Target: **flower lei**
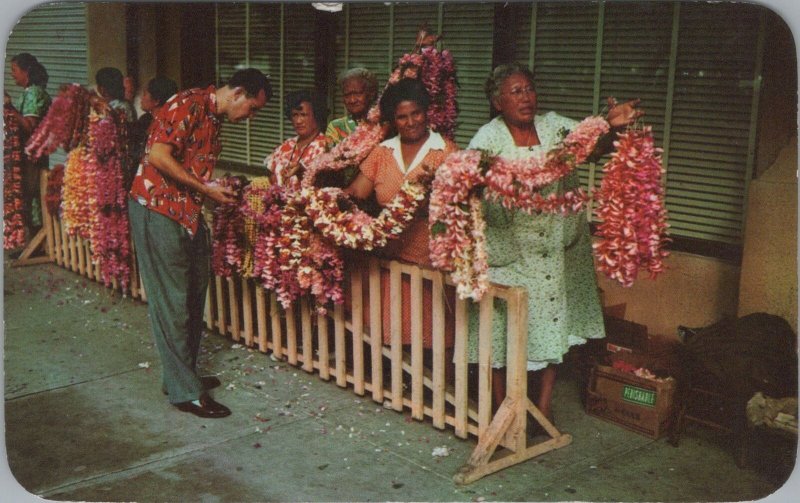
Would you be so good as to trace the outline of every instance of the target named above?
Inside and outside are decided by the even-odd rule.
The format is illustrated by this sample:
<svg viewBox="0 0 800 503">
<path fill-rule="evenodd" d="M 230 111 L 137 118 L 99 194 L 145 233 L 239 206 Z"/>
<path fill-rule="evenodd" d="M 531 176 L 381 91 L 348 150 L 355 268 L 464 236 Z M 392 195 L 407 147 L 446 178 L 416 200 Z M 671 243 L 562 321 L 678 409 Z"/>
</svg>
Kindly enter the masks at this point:
<svg viewBox="0 0 800 503">
<path fill-rule="evenodd" d="M 51 216 L 59 216 L 61 211 L 62 194 L 62 190 L 65 168 L 64 164 L 57 164 L 49 171 L 47 180 L 45 200 L 46 207 Z"/>
<path fill-rule="evenodd" d="M 86 239 L 91 239 L 92 230 L 97 228 L 97 212 L 93 210 L 97 207 L 96 194 L 96 163 L 92 162 L 90 150 L 86 144 L 81 144 L 69 151 L 65 166 L 64 183 L 62 191 L 62 218 L 68 233 L 73 236 L 77 236 Z"/>
<path fill-rule="evenodd" d="M 225 176 L 214 182 L 221 186 L 231 188 L 236 194 L 237 203 L 227 204 L 216 204 L 213 211 L 213 220 L 212 231 L 213 235 L 211 264 L 215 274 L 222 277 L 231 277 L 233 273 L 241 270 L 243 254 L 244 236 L 244 215 L 240 210 L 242 194 L 247 181 L 241 177 Z"/>
<path fill-rule="evenodd" d="M 77 147 L 84 137 L 88 126 L 91 93 L 78 84 L 67 84 L 62 87 L 58 96 L 54 99 L 45 116 L 27 143 L 25 151 L 33 160 L 54 152 L 59 147 L 63 147 L 67 152 Z"/>
<path fill-rule="evenodd" d="M 21 128 L 17 115 L 12 113 L 13 109 L 10 105 L 4 105 L 4 167 L 3 171 L 4 217 L 4 249 L 8 250 L 19 248 L 25 245 L 25 234 L 23 213 L 24 209 L 22 186 L 22 172 L 23 152 L 21 138 Z"/>
<path fill-rule="evenodd" d="M 669 253 L 661 247 L 670 240 L 666 237 L 668 227 L 662 183 L 661 149 L 655 147 L 651 126 L 640 129 L 631 129 L 620 135 L 615 143 L 616 151 L 604 168 L 604 176 L 596 196 L 598 207 L 596 215 L 600 222 L 595 235 L 601 239 L 593 244 L 598 270 L 627 287 L 632 285 L 640 270 L 647 270 L 653 279 L 664 270 L 663 260 Z"/>
<path fill-rule="evenodd" d="M 587 197 L 585 193 L 578 189 L 560 195 L 553 193 L 543 197 L 541 190 L 570 173 L 590 155 L 601 136 L 610 130 L 608 123 L 600 117 L 589 117 L 580 123 L 559 145 L 544 156 L 512 161 L 475 150 L 456 152 L 447 157 L 437 172 L 432 189 L 429 217 L 431 237 L 429 245 L 431 261 L 434 267 L 453 271 L 452 275 L 460 298 L 479 300 L 488 289 L 488 263 L 484 231 L 485 227 L 478 192 L 483 190 L 483 196 L 509 209 L 518 209 L 529 214 L 545 212 L 562 214 L 579 211 L 584 207 Z"/>
<path fill-rule="evenodd" d="M 127 127 L 124 118 L 112 111 L 104 116 L 100 116 L 94 113 L 90 113 L 87 143 L 90 154 L 85 158 L 87 165 L 84 169 L 95 174 L 95 206 L 91 208 L 95 214 L 92 220 L 93 224 L 90 235 L 95 262 L 99 263 L 101 276 L 106 286 L 110 286 L 114 279 L 120 282 L 124 291 L 129 281 L 131 253 L 127 207 L 127 192 L 125 188 L 123 163 L 127 161 Z"/>
</svg>

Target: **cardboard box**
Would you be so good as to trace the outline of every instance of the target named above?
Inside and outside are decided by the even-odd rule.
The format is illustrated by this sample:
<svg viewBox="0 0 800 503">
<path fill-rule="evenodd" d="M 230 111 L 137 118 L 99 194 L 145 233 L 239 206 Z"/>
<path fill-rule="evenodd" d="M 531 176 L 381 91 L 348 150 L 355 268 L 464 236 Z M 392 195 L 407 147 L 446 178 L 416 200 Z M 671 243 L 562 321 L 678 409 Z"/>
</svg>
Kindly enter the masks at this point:
<svg viewBox="0 0 800 503">
<path fill-rule="evenodd" d="M 608 366 L 596 365 L 592 371 L 587 392 L 586 409 L 588 414 L 614 423 L 633 431 L 654 439 L 659 438 L 671 428 L 674 416 L 674 396 L 677 382 L 673 379 L 658 381 L 638 377 L 633 374 L 620 371 Z"/>
</svg>

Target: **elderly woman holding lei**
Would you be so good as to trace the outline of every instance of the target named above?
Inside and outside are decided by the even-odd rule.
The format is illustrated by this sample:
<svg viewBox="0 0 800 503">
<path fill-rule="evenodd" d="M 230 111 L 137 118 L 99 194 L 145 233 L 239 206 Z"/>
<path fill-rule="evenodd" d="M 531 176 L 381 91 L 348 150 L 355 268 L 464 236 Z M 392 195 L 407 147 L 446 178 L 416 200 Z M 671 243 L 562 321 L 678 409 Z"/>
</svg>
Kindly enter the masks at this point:
<svg viewBox="0 0 800 503">
<path fill-rule="evenodd" d="M 287 94 L 284 98 L 284 106 L 286 119 L 292 123 L 296 136 L 289 138 L 276 148 L 264 161 L 265 166 L 272 183 L 281 185 L 292 190 L 298 190 L 304 169 L 313 159 L 327 150 L 328 146 L 328 140 L 321 132 L 320 127 L 326 123 L 327 113 L 325 101 L 317 94 L 307 90 L 299 90 Z"/>
<path fill-rule="evenodd" d="M 490 282 L 525 287 L 528 293 L 528 371 L 539 371 L 539 386 L 537 406 L 548 419 L 552 421 L 551 401 L 556 369 L 571 346 L 585 343 L 589 339 L 605 337 L 604 326 L 591 250 L 591 241 L 587 217 L 584 212 L 565 215 L 545 213 L 533 215 L 506 209 L 498 204 L 486 201 L 483 206 L 485 219 Z M 532 73 L 524 67 L 514 64 L 498 66 L 492 73 L 485 86 L 487 97 L 500 115 L 479 129 L 467 148 L 486 150 L 492 155 L 514 160 L 543 156 L 561 141 L 564 130 L 572 130 L 578 122 L 553 112 L 537 114 L 537 96 Z M 506 337 L 506 309 L 502 302 L 497 299 L 493 324 L 493 388 L 495 408 L 505 397 Z M 637 100 L 611 108 L 607 120 L 612 128 L 623 127 L 631 123 L 643 113 L 636 108 Z M 574 172 L 543 189 L 541 194 L 561 193 L 579 187 L 578 172 Z M 470 315 L 469 362 L 478 362 L 478 310 L 472 309 Z M 594 155 L 611 145 L 610 140 L 600 141 Z"/>
<path fill-rule="evenodd" d="M 458 149 L 457 145 L 429 128 L 427 110 L 430 104 L 430 98 L 423 84 L 417 79 L 402 79 L 398 83 L 387 88 L 379 102 L 382 120 L 388 122 L 397 133 L 377 146 L 361 164 L 359 173 L 346 191 L 355 198 L 362 199 L 374 193 L 380 206 L 387 206 L 399 191 L 406 180 L 414 181 L 435 171 L 447 156 Z M 430 238 L 426 216 L 418 213 L 399 238 L 390 241 L 383 251 L 385 257 L 430 267 L 428 243 Z M 391 335 L 389 275 L 385 271 L 382 277 L 382 324 L 384 343 L 390 343 Z M 410 280 L 404 277 L 402 288 L 402 344 L 411 344 L 410 316 Z M 430 308 L 423 311 L 423 347 L 432 348 L 432 314 Z M 454 319 L 451 313 L 447 313 L 445 331 L 446 347 L 452 347 L 454 328 Z M 432 286 L 426 283 L 423 289 L 423 306 L 430 306 L 432 301 Z"/>
</svg>

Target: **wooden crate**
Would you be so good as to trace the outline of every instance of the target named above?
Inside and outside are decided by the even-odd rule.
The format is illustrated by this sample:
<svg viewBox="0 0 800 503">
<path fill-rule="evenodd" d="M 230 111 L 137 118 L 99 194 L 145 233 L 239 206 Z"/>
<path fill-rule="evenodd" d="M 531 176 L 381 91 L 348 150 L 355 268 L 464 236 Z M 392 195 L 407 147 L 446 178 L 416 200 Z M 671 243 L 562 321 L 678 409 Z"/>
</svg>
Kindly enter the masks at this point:
<svg viewBox="0 0 800 503">
<path fill-rule="evenodd" d="M 588 414 L 619 425 L 630 430 L 654 439 L 660 438 L 672 427 L 675 409 L 674 396 L 677 382 L 673 379 L 662 381 L 641 378 L 629 373 L 620 371 L 608 366 L 596 365 L 592 372 L 587 393 L 586 410 Z"/>
</svg>

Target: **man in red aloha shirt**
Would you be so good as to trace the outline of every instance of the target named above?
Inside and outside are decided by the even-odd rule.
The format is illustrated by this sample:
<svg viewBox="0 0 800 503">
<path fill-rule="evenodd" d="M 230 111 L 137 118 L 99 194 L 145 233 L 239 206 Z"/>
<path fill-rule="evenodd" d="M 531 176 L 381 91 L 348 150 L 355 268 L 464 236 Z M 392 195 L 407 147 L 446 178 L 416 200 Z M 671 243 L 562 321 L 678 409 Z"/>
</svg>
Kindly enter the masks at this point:
<svg viewBox="0 0 800 503">
<path fill-rule="evenodd" d="M 210 397 L 206 390 L 220 384 L 216 378 L 201 378 L 197 373 L 196 366 L 202 332 L 203 312 L 209 276 L 209 234 L 201 214 L 201 206 L 205 196 L 218 203 L 232 203 L 234 194 L 230 189 L 216 185 L 210 180 L 221 148 L 219 133 L 224 117 L 233 123 L 251 118 L 271 99 L 272 91 L 269 79 L 256 69 L 245 69 L 236 72 L 225 86 L 189 89 L 176 94 L 158 111 L 131 189 L 129 207 L 130 220 L 139 268 L 148 301 L 148 311 L 156 345 L 162 364 L 162 388 L 172 404 L 182 411 L 206 418 L 218 418 L 230 415 L 230 410 Z"/>
</svg>

